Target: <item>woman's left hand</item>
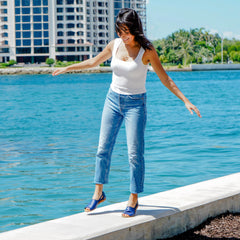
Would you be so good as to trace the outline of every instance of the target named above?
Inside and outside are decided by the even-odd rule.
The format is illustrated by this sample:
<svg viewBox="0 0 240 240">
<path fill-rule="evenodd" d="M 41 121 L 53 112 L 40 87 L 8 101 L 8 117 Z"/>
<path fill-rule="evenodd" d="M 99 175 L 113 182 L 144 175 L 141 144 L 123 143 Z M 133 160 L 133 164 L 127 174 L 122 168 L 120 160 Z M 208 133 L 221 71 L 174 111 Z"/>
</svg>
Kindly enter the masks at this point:
<svg viewBox="0 0 240 240">
<path fill-rule="evenodd" d="M 192 115 L 194 110 L 196 114 L 201 118 L 202 117 L 200 113 L 200 112 L 197 107 L 190 102 L 189 102 L 185 103 L 186 108 L 190 111 L 190 112 Z"/>
</svg>

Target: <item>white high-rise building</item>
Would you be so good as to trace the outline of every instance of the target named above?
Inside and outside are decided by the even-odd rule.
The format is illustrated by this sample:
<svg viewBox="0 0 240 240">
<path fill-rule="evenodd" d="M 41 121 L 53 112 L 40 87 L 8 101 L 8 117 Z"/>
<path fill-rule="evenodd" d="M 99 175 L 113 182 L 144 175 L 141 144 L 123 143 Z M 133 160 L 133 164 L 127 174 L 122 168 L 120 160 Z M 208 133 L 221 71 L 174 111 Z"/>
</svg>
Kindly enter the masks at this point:
<svg viewBox="0 0 240 240">
<path fill-rule="evenodd" d="M 114 0 L 110 1 L 106 0 L 6 0 L 0 0 L 0 62 L 6 62 L 13 59 L 19 63 L 21 62 L 30 63 L 45 62 L 47 57 L 63 61 L 82 61 L 98 54 L 107 44 L 110 41 L 116 37 L 114 26 L 115 19 L 119 10 L 124 7 L 132 8 L 136 10 L 142 19 L 144 29 L 146 32 L 146 0 Z"/>
</svg>

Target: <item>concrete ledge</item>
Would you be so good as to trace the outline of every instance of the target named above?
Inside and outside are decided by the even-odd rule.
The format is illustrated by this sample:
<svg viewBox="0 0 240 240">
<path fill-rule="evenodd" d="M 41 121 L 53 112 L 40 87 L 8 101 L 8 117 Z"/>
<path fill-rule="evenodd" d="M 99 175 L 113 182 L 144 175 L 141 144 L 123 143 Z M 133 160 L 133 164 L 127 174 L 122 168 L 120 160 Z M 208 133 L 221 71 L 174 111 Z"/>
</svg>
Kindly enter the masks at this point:
<svg viewBox="0 0 240 240">
<path fill-rule="evenodd" d="M 127 219 L 120 217 L 126 206 L 126 202 L 119 203 L 99 208 L 91 213 L 81 213 L 66 217 L 6 232 L 0 234 L 0 240 L 71 240 L 90 239 L 107 240 L 114 239 L 139 240 L 158 239 L 170 237 L 186 231 L 200 224 L 208 218 L 216 216 L 227 211 L 234 212 L 240 212 L 240 173 L 236 173 L 231 175 L 167 191 L 143 197 L 139 199 L 139 207 L 136 217 Z"/>
<path fill-rule="evenodd" d="M 193 64 L 191 66 L 190 64 L 190 68 L 193 70 L 191 71 L 202 71 L 219 70 L 240 70 L 240 64 Z"/>
</svg>

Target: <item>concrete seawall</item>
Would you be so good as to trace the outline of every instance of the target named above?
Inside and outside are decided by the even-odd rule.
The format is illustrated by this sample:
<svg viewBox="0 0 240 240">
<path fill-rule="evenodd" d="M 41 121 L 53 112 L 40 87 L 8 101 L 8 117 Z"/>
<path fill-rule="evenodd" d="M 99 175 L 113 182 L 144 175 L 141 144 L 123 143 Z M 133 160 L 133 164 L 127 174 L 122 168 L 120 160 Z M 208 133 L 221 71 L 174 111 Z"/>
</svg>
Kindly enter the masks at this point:
<svg viewBox="0 0 240 240">
<path fill-rule="evenodd" d="M 190 68 L 193 70 L 191 71 L 203 71 L 220 70 L 240 70 L 240 64 L 193 64 L 191 66 L 190 64 Z"/>
<path fill-rule="evenodd" d="M 194 64 L 187 67 L 178 68 L 178 66 L 172 67 L 164 67 L 167 72 L 175 71 L 174 72 L 197 71 L 201 71 L 222 70 L 240 70 L 240 64 Z M 0 69 L 0 75 L 17 75 L 42 74 L 52 74 L 53 71 L 57 69 L 58 68 L 50 67 L 10 67 L 8 68 L 4 68 Z M 103 73 L 112 72 L 112 71 L 111 67 L 95 67 L 90 69 L 82 70 L 76 70 L 68 73 Z M 148 70 L 153 72 L 153 67 L 149 66 Z"/>
<path fill-rule="evenodd" d="M 128 203 L 124 202 L 98 208 L 94 211 L 90 213 L 81 213 L 66 217 L 45 222 L 3 233 L 0 234 L 0 240 L 77 240 L 84 239 L 107 240 L 149 240 L 166 238 L 179 234 L 195 227 L 203 222 L 210 217 L 214 217 L 227 211 L 234 212 L 240 212 L 240 173 L 234 174 L 207 181 L 202 182 L 179 188 L 143 197 L 139 199 L 139 208 L 135 217 L 126 219 L 120 216 Z"/>
<path fill-rule="evenodd" d="M 25 67 L 17 68 L 11 67 L 13 68 L 8 68 L 0 69 L 0 75 L 20 75 L 41 74 L 52 74 L 52 72 L 59 68 L 49 67 Z M 92 68 L 85 70 L 76 70 L 69 73 L 102 73 L 111 72 L 111 68 L 109 67 L 94 67 L 96 68 Z"/>
</svg>

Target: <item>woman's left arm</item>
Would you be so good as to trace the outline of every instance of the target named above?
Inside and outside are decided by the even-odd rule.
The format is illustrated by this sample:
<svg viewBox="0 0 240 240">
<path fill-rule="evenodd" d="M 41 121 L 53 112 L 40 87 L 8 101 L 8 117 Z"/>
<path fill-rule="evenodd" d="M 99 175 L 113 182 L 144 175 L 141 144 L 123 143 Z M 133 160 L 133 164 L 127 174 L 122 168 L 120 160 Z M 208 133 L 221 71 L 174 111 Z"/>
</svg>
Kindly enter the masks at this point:
<svg viewBox="0 0 240 240">
<path fill-rule="evenodd" d="M 201 117 L 200 111 L 199 111 L 197 107 L 192 104 L 184 95 L 176 85 L 172 79 L 168 76 L 162 65 L 160 61 L 157 53 L 153 46 L 151 50 L 146 50 L 145 55 L 144 53 L 143 59 L 144 63 L 150 63 L 156 73 L 163 84 L 165 86 L 180 99 L 184 102 L 186 107 L 190 112 L 192 115 L 194 110 L 198 116 Z"/>
</svg>

